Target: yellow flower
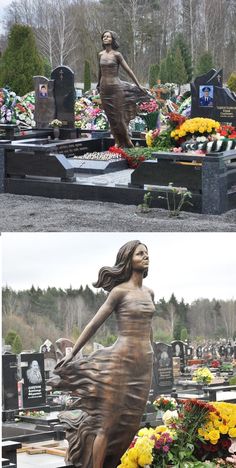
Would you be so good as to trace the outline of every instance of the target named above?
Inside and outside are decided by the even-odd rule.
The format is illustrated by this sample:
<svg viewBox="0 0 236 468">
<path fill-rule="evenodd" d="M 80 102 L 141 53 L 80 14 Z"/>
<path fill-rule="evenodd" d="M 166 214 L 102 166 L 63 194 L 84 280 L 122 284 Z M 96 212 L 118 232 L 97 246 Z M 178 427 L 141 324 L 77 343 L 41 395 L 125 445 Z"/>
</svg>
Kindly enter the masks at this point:
<svg viewBox="0 0 236 468">
<path fill-rule="evenodd" d="M 234 428 L 230 428 L 228 432 L 230 437 L 235 438 L 236 438 L 236 427 L 232 427 Z"/>
<path fill-rule="evenodd" d="M 209 432 L 209 437 L 210 441 L 212 444 L 216 444 L 218 440 L 220 437 L 220 432 L 218 430 L 214 429 Z"/>
<path fill-rule="evenodd" d="M 219 424 L 219 430 L 221 434 L 227 434 L 229 429 L 227 425 L 223 424 Z"/>
</svg>

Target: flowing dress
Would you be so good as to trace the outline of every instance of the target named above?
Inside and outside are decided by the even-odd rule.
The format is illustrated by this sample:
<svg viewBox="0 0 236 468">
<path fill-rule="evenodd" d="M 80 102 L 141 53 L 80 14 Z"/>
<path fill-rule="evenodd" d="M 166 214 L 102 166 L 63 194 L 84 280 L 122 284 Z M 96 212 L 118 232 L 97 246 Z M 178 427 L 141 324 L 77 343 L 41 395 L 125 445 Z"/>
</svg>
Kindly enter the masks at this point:
<svg viewBox="0 0 236 468">
<path fill-rule="evenodd" d="M 146 100 L 148 99 L 147 94 L 135 85 L 124 81 L 121 81 L 118 75 L 120 63 L 123 59 L 122 55 L 118 52 L 113 52 L 110 54 L 102 53 L 100 57 L 100 66 L 101 74 L 100 85 L 100 95 L 103 108 L 107 116 L 110 125 L 111 131 L 115 139 L 115 143 L 119 146 L 124 147 L 128 147 L 132 146 L 128 132 L 128 127 L 130 120 L 134 119 L 137 113 L 137 109 L 136 105 L 137 101 Z"/>
<path fill-rule="evenodd" d="M 92 454 L 94 441 L 99 431 L 107 434 L 108 442 L 103 468 L 116 468 L 119 463 L 121 457 L 128 447 L 139 427 L 150 389 L 152 374 L 153 351 L 150 340 L 151 321 L 155 308 L 149 291 L 146 289 L 141 296 L 136 298 L 134 291 L 129 290 L 121 301 L 115 313 L 118 325 L 119 336 L 116 342 L 110 347 L 106 347 L 97 351 L 86 357 L 71 361 L 65 366 L 60 367 L 55 371 L 61 378 L 58 388 L 66 388 L 70 390 L 75 390 L 79 398 L 78 403 L 79 411 L 68 411 L 61 414 L 59 419 L 66 425 L 69 445 L 67 458 L 72 462 L 76 468 L 93 468 Z"/>
</svg>

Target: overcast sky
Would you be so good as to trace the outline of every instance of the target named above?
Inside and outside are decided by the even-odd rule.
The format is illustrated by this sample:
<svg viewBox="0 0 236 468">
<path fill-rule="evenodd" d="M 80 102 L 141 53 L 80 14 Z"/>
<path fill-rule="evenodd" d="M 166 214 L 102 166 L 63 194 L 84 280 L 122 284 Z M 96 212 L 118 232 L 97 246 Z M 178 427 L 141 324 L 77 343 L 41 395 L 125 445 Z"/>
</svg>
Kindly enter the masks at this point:
<svg viewBox="0 0 236 468">
<path fill-rule="evenodd" d="M 3 22 L 6 12 L 7 7 L 9 6 L 12 1 L 13 0 L 0 0 L 0 34 L 2 33 L 4 28 L 4 24 Z"/>
<path fill-rule="evenodd" d="M 173 292 L 179 300 L 183 298 L 187 303 L 201 297 L 224 299 L 236 299 L 236 233 L 8 233 L 4 233 L 2 237 L 2 284 L 17 290 L 30 288 L 32 286 L 44 288 L 51 286 L 66 288 L 70 287 L 79 288 L 81 284 L 92 286 L 92 282 L 96 281 L 99 268 L 106 265 L 113 267 L 118 249 L 128 240 L 139 239 L 148 246 L 150 258 L 149 276 L 144 283 L 153 289 L 157 300 L 164 296 L 167 300 Z"/>
</svg>

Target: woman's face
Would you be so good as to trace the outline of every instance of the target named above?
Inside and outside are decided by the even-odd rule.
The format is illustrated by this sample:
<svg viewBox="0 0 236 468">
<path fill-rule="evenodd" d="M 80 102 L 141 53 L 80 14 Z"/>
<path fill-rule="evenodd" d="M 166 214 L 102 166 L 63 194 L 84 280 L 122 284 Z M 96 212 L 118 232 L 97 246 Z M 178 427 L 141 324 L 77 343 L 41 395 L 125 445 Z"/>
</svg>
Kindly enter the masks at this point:
<svg viewBox="0 0 236 468">
<path fill-rule="evenodd" d="M 132 261 L 132 269 L 135 270 L 139 270 L 144 271 L 142 270 L 147 270 L 149 265 L 149 258 L 147 249 L 145 245 L 141 244 L 139 244 L 136 248 L 133 254 Z"/>
<path fill-rule="evenodd" d="M 103 44 L 107 45 L 111 45 L 112 43 L 113 38 L 112 37 L 111 33 L 108 31 L 106 31 L 103 35 L 102 39 L 103 43 Z"/>
</svg>

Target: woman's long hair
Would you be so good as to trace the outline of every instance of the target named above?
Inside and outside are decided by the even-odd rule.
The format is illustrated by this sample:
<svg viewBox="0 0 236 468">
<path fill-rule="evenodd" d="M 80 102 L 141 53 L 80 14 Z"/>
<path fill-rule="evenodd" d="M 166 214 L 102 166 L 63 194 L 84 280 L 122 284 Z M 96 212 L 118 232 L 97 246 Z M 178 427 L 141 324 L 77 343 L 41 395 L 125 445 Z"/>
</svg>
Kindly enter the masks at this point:
<svg viewBox="0 0 236 468">
<path fill-rule="evenodd" d="M 131 276 L 132 272 L 132 257 L 135 250 L 140 244 L 144 245 L 138 240 L 133 240 L 135 241 L 130 241 L 123 245 L 119 250 L 116 259 L 115 265 L 112 267 L 103 267 L 99 270 L 98 279 L 96 283 L 92 283 L 94 287 L 98 288 L 102 287 L 105 291 L 110 291 L 117 285 L 129 280 Z M 144 277 L 146 277 L 148 273 L 148 268 L 144 273 Z"/>
<path fill-rule="evenodd" d="M 106 30 L 102 33 L 101 37 L 102 41 L 102 45 L 105 50 L 105 45 L 103 43 L 103 37 L 106 32 L 109 32 L 111 34 L 112 38 L 112 49 L 117 50 L 119 47 L 118 36 L 116 32 L 110 30 Z"/>
</svg>

